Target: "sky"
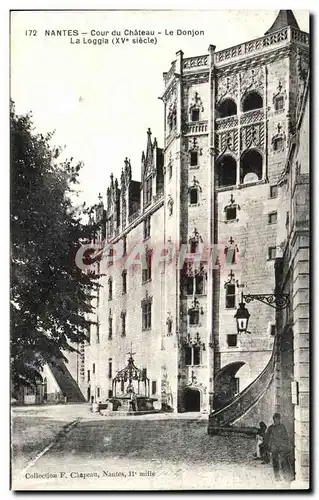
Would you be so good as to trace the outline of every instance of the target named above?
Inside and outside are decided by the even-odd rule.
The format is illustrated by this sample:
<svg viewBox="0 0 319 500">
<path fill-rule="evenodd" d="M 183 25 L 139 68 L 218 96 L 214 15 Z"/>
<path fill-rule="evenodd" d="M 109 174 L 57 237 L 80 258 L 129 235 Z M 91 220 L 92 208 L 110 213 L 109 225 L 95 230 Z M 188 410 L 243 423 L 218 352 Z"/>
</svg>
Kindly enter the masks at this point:
<svg viewBox="0 0 319 500">
<path fill-rule="evenodd" d="M 163 146 L 164 114 L 163 102 L 159 99 L 164 90 L 163 72 L 168 71 L 177 51 L 182 49 L 185 57 L 206 54 L 209 44 L 216 45 L 216 51 L 262 36 L 276 18 L 278 10 L 231 10 L 190 11 L 29 11 L 11 12 L 11 97 L 15 101 L 17 114 L 22 114 L 32 111 L 36 131 L 43 133 L 55 130 L 54 144 L 66 146 L 64 155 L 85 163 L 80 178 L 81 198 L 90 204 L 96 202 L 99 193 L 105 196 L 111 172 L 118 178 L 126 156 L 131 159 L 134 180 L 140 180 L 141 154 L 146 145 L 146 132 L 149 126 L 160 147 Z M 57 29 L 77 30 L 89 34 L 91 30 L 108 31 L 129 29 L 165 31 L 174 30 L 204 30 L 204 36 L 159 36 L 157 45 L 110 44 L 98 45 L 70 44 L 70 37 L 46 37 L 44 31 Z M 293 10 L 302 31 L 308 31 L 308 11 Z M 26 36 L 26 30 L 36 30 L 36 36 Z"/>
</svg>

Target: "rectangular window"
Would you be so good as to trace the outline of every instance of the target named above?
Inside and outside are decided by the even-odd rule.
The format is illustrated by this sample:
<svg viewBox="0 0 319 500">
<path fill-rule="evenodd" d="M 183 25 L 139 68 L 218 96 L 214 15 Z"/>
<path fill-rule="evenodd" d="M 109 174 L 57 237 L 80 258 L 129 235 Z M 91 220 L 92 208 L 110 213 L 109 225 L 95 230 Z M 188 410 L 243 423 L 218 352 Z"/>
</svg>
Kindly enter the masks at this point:
<svg viewBox="0 0 319 500">
<path fill-rule="evenodd" d="M 190 166 L 197 166 L 198 164 L 198 152 L 196 151 L 192 151 L 190 154 Z"/>
<path fill-rule="evenodd" d="M 191 309 L 190 311 L 189 309 L 189 324 L 192 325 L 198 325 L 199 321 L 199 310 L 195 309 Z"/>
<path fill-rule="evenodd" d="M 270 198 L 277 198 L 278 194 L 278 186 L 276 185 L 272 185 L 274 186 L 270 186 Z"/>
<path fill-rule="evenodd" d="M 172 173 L 173 167 L 171 162 L 169 165 L 169 179 L 173 178 L 172 177 Z"/>
<path fill-rule="evenodd" d="M 148 217 L 144 220 L 144 239 L 146 239 L 150 237 L 151 233 L 151 219 L 152 218 Z"/>
<path fill-rule="evenodd" d="M 108 398 L 112 398 L 113 394 L 111 389 L 109 389 L 108 392 Z"/>
<path fill-rule="evenodd" d="M 146 256 L 146 269 L 142 269 L 142 282 L 144 283 L 151 280 L 152 276 L 152 255 L 151 251 L 147 251 Z"/>
<path fill-rule="evenodd" d="M 198 190 L 196 188 L 192 188 L 189 190 L 190 204 L 193 205 L 197 205 L 198 201 Z"/>
<path fill-rule="evenodd" d="M 127 239 L 125 235 L 123 238 L 123 255 L 124 257 L 127 253 Z"/>
<path fill-rule="evenodd" d="M 235 285 L 231 284 L 227 284 L 226 287 L 226 308 L 235 308 L 236 304 L 236 292 Z"/>
<path fill-rule="evenodd" d="M 271 336 L 275 336 L 276 332 L 276 325 L 274 324 L 272 324 L 270 328 L 270 334 Z"/>
<path fill-rule="evenodd" d="M 237 335 L 235 334 L 230 334 L 228 335 L 227 336 L 227 345 L 230 347 L 237 347 Z"/>
<path fill-rule="evenodd" d="M 127 271 L 123 271 L 122 274 L 122 294 L 126 294 L 127 292 Z"/>
<path fill-rule="evenodd" d="M 124 381 L 122 378 L 121 383 L 121 392 L 124 393 Z"/>
<path fill-rule="evenodd" d="M 109 300 L 112 300 L 113 294 L 113 283 L 111 277 L 108 282 L 109 287 L 108 290 L 108 296 Z"/>
<path fill-rule="evenodd" d="M 112 379 L 112 361 L 109 361 L 108 370 L 108 378 L 111 379 Z"/>
<path fill-rule="evenodd" d="M 152 199 L 152 177 L 151 177 L 145 181 L 145 206 L 147 206 L 151 203 Z"/>
<path fill-rule="evenodd" d="M 100 389 L 98 386 L 97 391 L 97 398 L 100 398 Z"/>
<path fill-rule="evenodd" d="M 108 323 L 108 328 L 109 326 L 108 333 L 108 339 L 111 340 L 113 335 L 113 325 L 112 316 L 109 316 Z"/>
<path fill-rule="evenodd" d="M 93 374 L 95 374 L 95 363 L 93 363 L 92 370 Z"/>
<path fill-rule="evenodd" d="M 283 109 L 284 105 L 284 100 L 283 96 L 279 96 L 281 97 L 277 97 L 275 101 L 275 110 L 278 111 Z"/>
<path fill-rule="evenodd" d="M 268 260 L 272 260 L 276 259 L 276 247 L 269 247 L 268 250 Z"/>
<path fill-rule="evenodd" d="M 277 221 L 277 212 L 273 212 L 268 214 L 268 223 L 271 224 L 275 224 Z"/>
<path fill-rule="evenodd" d="M 122 334 L 121 332 L 122 337 L 126 336 L 126 312 L 122 312 L 121 314 L 122 328 Z"/>
<path fill-rule="evenodd" d="M 198 242 L 193 240 L 190 243 L 190 253 L 192 253 L 196 254 L 198 249 Z"/>
<path fill-rule="evenodd" d="M 195 294 L 203 294 L 204 292 L 204 277 L 199 275 L 197 276 L 195 276 Z"/>
<path fill-rule="evenodd" d="M 200 347 L 198 346 L 194 346 L 193 349 L 193 365 L 200 365 Z"/>
<path fill-rule="evenodd" d="M 199 109 L 197 108 L 195 108 L 191 110 L 191 120 L 192 122 L 197 121 L 199 121 Z"/>
<path fill-rule="evenodd" d="M 192 348 L 188 346 L 186 346 L 185 349 L 185 365 L 189 366 L 190 365 L 192 364 Z"/>
<path fill-rule="evenodd" d="M 90 370 L 87 370 L 87 382 L 90 382 Z"/>
<path fill-rule="evenodd" d="M 142 379 L 144 382 L 147 378 L 147 370 L 148 369 L 144 368 L 142 370 Z"/>
<path fill-rule="evenodd" d="M 189 277 L 186 277 L 186 295 L 193 295 L 194 289 L 194 279 L 195 278 L 187 276 Z"/>
<path fill-rule="evenodd" d="M 283 143 L 283 138 L 276 138 L 274 141 L 274 149 L 275 151 L 279 151 L 279 150 L 283 149 L 284 141 Z"/>
<path fill-rule="evenodd" d="M 114 254 L 113 248 L 110 248 L 108 254 L 108 267 L 109 267 L 113 265 L 114 257 L 113 258 Z"/>
<path fill-rule="evenodd" d="M 157 391 L 157 389 L 156 385 L 157 385 L 156 381 L 152 381 L 152 395 L 155 395 Z"/>
<path fill-rule="evenodd" d="M 236 220 L 237 216 L 237 207 L 235 207 L 229 206 L 231 207 L 226 207 L 225 211 L 226 213 L 226 220 L 228 221 L 232 220 Z"/>
<path fill-rule="evenodd" d="M 143 330 L 147 330 L 151 329 L 151 303 L 149 302 L 142 304 L 142 328 Z"/>
</svg>

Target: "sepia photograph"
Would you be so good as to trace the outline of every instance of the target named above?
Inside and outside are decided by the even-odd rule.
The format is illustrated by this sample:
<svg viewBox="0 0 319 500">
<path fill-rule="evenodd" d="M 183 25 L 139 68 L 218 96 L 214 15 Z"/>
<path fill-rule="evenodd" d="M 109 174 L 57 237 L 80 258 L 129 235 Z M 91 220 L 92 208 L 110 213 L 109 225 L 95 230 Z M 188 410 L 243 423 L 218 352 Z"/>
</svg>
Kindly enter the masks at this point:
<svg viewBox="0 0 319 500">
<path fill-rule="evenodd" d="M 309 167 L 310 33 L 308 10 L 114 10 L 10 10 L 10 375 L 11 491 L 311 491 L 310 423 L 310 171 Z"/>
</svg>

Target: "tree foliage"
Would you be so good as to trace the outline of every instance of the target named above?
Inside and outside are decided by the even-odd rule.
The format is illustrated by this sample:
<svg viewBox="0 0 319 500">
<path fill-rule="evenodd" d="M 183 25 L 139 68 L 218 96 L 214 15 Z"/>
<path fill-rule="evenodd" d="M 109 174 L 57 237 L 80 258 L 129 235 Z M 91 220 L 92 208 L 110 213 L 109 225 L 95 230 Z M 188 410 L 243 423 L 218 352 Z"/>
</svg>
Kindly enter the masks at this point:
<svg viewBox="0 0 319 500">
<path fill-rule="evenodd" d="M 82 242 L 90 241 L 96 228 L 88 222 L 84 222 L 84 216 L 87 212 L 84 206 L 76 206 L 73 200 L 82 163 L 73 165 L 72 159 L 65 161 L 60 161 L 61 148 L 51 147 L 52 134 L 43 135 L 35 133 L 30 115 L 18 116 L 15 111 L 14 104 L 11 103 L 10 117 L 11 137 L 11 340 L 12 382 L 16 386 L 22 383 L 34 383 L 39 376 L 39 372 L 44 364 L 58 358 L 65 359 L 65 351 L 75 351 L 77 343 L 83 342 L 87 337 L 87 332 L 91 322 L 88 318 L 92 311 L 92 298 L 96 293 L 98 285 L 93 275 L 79 269 L 75 263 L 75 255 Z"/>
</svg>

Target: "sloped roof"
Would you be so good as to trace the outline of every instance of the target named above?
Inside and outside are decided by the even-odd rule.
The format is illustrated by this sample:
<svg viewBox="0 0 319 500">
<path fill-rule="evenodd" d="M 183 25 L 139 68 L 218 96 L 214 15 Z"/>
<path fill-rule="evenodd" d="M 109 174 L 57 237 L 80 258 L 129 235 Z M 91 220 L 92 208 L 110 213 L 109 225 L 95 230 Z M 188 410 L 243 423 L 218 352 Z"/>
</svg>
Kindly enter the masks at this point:
<svg viewBox="0 0 319 500">
<path fill-rule="evenodd" d="M 265 32 L 265 35 L 267 35 L 281 29 L 285 27 L 290 26 L 297 29 L 300 29 L 292 10 L 280 10 L 274 22 L 270 28 L 270 29 Z"/>
</svg>

